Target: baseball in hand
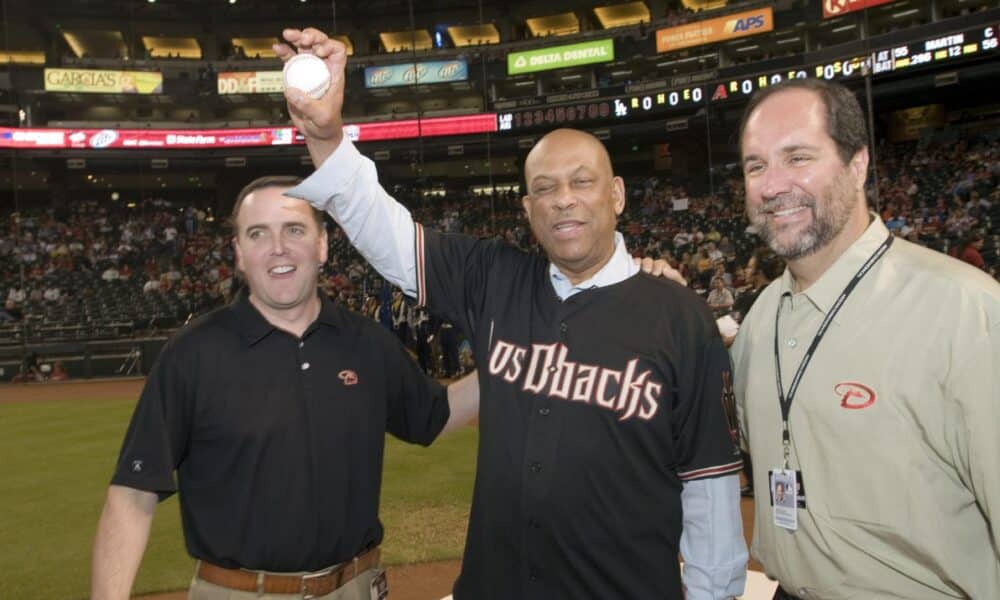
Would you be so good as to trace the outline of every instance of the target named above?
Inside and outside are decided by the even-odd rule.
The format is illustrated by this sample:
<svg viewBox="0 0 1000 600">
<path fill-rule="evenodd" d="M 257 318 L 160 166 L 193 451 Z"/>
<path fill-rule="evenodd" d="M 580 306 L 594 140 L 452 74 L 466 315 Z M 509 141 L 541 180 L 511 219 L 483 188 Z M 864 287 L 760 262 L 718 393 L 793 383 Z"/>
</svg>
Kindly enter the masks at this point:
<svg viewBox="0 0 1000 600">
<path fill-rule="evenodd" d="M 330 86 L 330 75 L 326 65 L 323 60 L 311 54 L 297 54 L 285 63 L 283 73 L 285 88 L 293 87 L 303 90 L 314 99 L 320 99 Z"/>
</svg>

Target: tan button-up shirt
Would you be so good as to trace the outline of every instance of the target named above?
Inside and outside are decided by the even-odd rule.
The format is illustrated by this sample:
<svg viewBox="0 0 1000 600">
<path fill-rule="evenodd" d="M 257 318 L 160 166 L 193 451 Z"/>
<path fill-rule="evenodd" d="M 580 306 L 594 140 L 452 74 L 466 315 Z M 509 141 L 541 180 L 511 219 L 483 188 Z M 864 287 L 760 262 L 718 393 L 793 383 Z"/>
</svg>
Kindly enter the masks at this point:
<svg viewBox="0 0 1000 600">
<path fill-rule="evenodd" d="M 782 467 L 781 416 L 776 384 L 774 346 L 777 308 L 785 293 L 777 334 L 783 383 L 786 391 L 821 322 L 858 269 L 884 241 L 889 232 L 877 217 L 862 235 L 812 287 L 795 294 L 789 271 L 769 286 L 754 304 L 733 346 L 738 414 L 753 459 L 757 501 L 752 553 L 788 592 L 807 598 L 838 599 L 876 599 L 1000 598 L 1000 285 L 989 276 L 944 255 L 898 239 L 852 293 L 826 333 L 799 386 L 790 411 L 791 469 L 800 469 L 808 506 L 800 511 L 796 532 L 775 527 L 768 498 L 768 470 Z"/>
</svg>

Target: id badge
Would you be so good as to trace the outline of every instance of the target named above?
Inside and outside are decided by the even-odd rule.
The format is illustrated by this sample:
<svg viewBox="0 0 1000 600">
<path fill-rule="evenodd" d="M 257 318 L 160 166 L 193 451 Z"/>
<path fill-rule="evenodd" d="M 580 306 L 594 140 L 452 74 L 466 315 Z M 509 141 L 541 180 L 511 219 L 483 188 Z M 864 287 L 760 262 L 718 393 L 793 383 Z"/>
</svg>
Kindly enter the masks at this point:
<svg viewBox="0 0 1000 600">
<path fill-rule="evenodd" d="M 797 530 L 797 498 L 798 488 L 796 470 L 774 469 L 769 472 L 770 492 L 774 525 L 778 527 L 793 531 Z"/>
<path fill-rule="evenodd" d="M 388 596 L 388 585 L 385 572 L 383 569 L 377 569 L 376 573 L 371 582 L 371 592 L 370 596 L 371 600 L 385 600 Z"/>
<path fill-rule="evenodd" d="M 389 597 L 389 583 L 385 577 L 385 571 L 382 569 L 375 569 L 375 577 L 372 578 L 372 591 L 371 600 L 384 600 Z"/>
</svg>

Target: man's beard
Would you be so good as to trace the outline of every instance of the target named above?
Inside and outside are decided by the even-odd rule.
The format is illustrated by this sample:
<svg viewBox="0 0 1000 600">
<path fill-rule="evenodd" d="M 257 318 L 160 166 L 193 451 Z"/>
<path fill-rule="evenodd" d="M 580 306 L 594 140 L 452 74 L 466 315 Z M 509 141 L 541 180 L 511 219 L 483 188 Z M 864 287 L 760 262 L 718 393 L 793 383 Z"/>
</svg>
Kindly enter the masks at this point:
<svg viewBox="0 0 1000 600">
<path fill-rule="evenodd" d="M 819 202 L 812 196 L 805 193 L 784 195 L 764 202 L 749 214 L 749 220 L 760 236 L 777 255 L 786 260 L 796 260 L 810 255 L 827 245 L 844 229 L 856 201 L 850 191 L 845 189 L 835 189 L 836 183 L 825 191 L 823 200 Z M 812 212 L 811 222 L 801 231 L 793 237 L 781 236 L 781 231 L 768 222 L 768 213 L 803 206 Z"/>
</svg>

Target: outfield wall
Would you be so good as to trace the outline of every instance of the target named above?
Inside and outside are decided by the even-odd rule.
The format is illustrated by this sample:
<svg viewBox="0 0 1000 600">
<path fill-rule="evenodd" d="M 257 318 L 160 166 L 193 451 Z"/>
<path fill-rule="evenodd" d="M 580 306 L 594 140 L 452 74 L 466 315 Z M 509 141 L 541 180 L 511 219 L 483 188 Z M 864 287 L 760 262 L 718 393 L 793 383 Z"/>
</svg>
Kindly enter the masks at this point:
<svg viewBox="0 0 1000 600">
<path fill-rule="evenodd" d="M 29 354 L 35 353 L 40 370 L 46 374 L 50 372 L 53 364 L 61 360 L 71 379 L 85 379 L 124 376 L 147 375 L 168 336 L 152 337 L 94 341 L 34 343 L 12 346 L 0 346 L 0 382 L 9 381 L 20 372 L 22 363 Z"/>
</svg>

